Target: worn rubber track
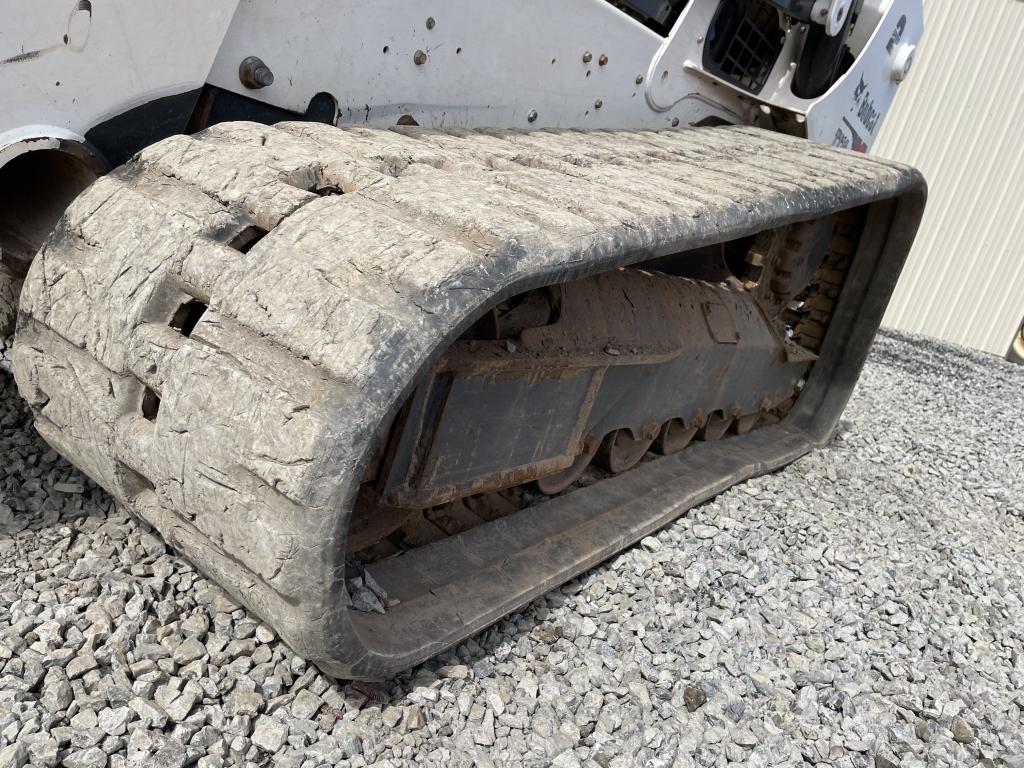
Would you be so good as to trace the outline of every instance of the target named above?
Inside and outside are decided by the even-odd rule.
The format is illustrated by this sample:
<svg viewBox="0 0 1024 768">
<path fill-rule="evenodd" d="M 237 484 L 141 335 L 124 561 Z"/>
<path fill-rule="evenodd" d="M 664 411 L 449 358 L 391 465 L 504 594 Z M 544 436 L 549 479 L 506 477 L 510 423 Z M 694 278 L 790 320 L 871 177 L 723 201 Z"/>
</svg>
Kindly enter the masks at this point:
<svg viewBox="0 0 1024 768">
<path fill-rule="evenodd" d="M 667 522 L 691 505 L 745 477 L 777 467 L 826 439 L 848 397 L 916 229 L 924 201 L 924 182 L 915 170 L 752 128 L 718 128 L 676 132 L 544 132 L 339 129 L 316 124 L 259 125 L 236 123 L 162 141 L 91 187 L 72 205 L 25 279 L 14 357 L 17 380 L 43 437 L 273 627 L 297 652 L 339 677 L 379 679 L 421 661 Z M 795 409 L 782 424 L 653 461 L 622 475 L 374 566 L 373 574 L 402 602 L 382 616 L 351 611 L 343 577 L 349 514 L 370 455 L 421 373 L 490 306 L 521 291 L 867 204 L 868 222 L 819 360 Z"/>
<path fill-rule="evenodd" d="M 22 285 L 22 280 L 4 264 L 0 262 L 0 336 L 8 336 L 13 330 L 17 312 L 18 298 Z"/>
</svg>

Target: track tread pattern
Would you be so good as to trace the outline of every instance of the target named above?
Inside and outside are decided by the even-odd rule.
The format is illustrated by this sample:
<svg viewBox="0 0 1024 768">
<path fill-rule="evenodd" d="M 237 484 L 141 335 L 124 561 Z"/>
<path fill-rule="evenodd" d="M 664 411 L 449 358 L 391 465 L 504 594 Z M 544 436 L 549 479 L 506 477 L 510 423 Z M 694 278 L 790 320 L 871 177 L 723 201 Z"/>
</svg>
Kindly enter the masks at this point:
<svg viewBox="0 0 1024 768">
<path fill-rule="evenodd" d="M 280 632 L 297 651 L 339 675 L 366 676 L 409 662 L 376 657 L 348 624 L 343 573 L 348 516 L 370 449 L 424 367 L 484 309 L 499 299 L 542 284 L 580 277 L 709 241 L 723 239 L 899 194 L 921 183 L 913 169 L 750 128 L 720 128 L 670 132 L 376 130 L 295 123 L 266 126 L 235 122 L 158 143 L 95 184 L 73 204 L 26 277 L 14 357 L 16 376 L 46 439 Z M 193 299 L 210 307 L 187 338 L 168 326 L 178 307 Z M 267 233 L 244 253 L 229 244 L 253 226 Z M 159 397 L 159 416 L 148 421 L 140 408 L 147 388 Z"/>
</svg>

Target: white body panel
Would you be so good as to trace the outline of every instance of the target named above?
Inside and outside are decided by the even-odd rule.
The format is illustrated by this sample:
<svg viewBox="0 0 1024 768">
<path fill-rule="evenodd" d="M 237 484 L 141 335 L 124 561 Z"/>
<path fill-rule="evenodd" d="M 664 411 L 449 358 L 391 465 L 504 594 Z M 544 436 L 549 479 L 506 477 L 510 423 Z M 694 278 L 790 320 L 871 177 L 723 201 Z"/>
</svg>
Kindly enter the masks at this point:
<svg viewBox="0 0 1024 768">
<path fill-rule="evenodd" d="M 522 127 L 659 128 L 690 125 L 707 118 L 773 127 L 763 108 L 779 109 L 783 122 L 799 124 L 811 139 L 867 151 L 899 86 L 891 77 L 896 52 L 885 49 L 899 26 L 900 45 L 915 45 L 922 32 L 921 0 L 865 0 L 851 45 L 858 61 L 828 93 L 815 100 L 800 99 L 792 94 L 792 76 L 808 25 L 791 25 L 781 57 L 761 94 L 755 96 L 705 72 L 701 66 L 706 33 L 718 7 L 718 0 L 691 0 L 667 38 L 656 34 L 603 0 L 509 0 L 487 4 L 478 0 L 449 0 L 431 5 L 428 11 L 407 0 L 376 0 L 371 13 L 357 0 L 311 0 L 297 19 L 290 0 L 242 0 L 209 81 L 217 86 L 301 113 L 316 93 L 328 92 L 338 100 L 340 122 L 388 126 L 407 114 L 422 125 L 456 127 L 503 126 Z M 256 52 L 276 74 L 275 84 L 255 93 L 238 81 L 238 62 Z M 427 54 L 425 63 L 416 64 L 416 52 Z M 866 127 L 860 116 L 877 115 Z"/>
<path fill-rule="evenodd" d="M 645 103 L 646 82 L 637 83 L 638 76 L 644 78 L 664 39 L 603 0 L 500 0 L 447 0 L 427 6 L 405 0 L 375 0 L 369 13 L 367 4 L 356 0 L 308 0 L 306 13 L 296 18 L 291 0 L 243 0 L 210 77 L 212 84 L 300 112 L 317 92 L 329 92 L 338 99 L 342 122 L 389 126 L 408 113 L 422 125 L 436 127 L 669 127 L 674 117 L 684 124 L 714 113 L 732 122 L 750 122 L 756 115 L 750 102 L 729 91 L 711 95 L 701 82 L 689 76 L 689 95 L 668 112 L 655 112 Z M 255 51 L 275 73 L 275 84 L 254 94 L 238 83 L 238 62 Z M 413 60 L 418 50 L 427 54 L 426 63 L 419 65 Z M 694 6 L 714 7 L 718 0 L 699 0 Z M 427 29 L 427 17 L 434 19 L 433 29 Z"/>
<path fill-rule="evenodd" d="M 893 68 L 900 54 L 915 46 L 923 33 L 921 0 L 864 0 L 859 22 L 848 41 L 856 62 L 825 95 L 816 99 L 803 99 L 795 95 L 792 88 L 797 60 L 808 30 L 807 24 L 793 24 L 787 29 L 785 46 L 762 92 L 752 99 L 766 108 L 792 114 L 805 129 L 806 136 L 814 141 L 866 152 L 875 140 L 883 118 L 890 108 L 900 85 L 893 77 Z M 703 69 L 704 31 L 711 23 L 716 4 L 695 3 L 690 5 L 678 23 L 674 34 L 665 41 L 650 67 L 648 99 L 654 109 L 670 110 L 694 89 L 693 78 L 698 79 L 701 92 L 739 89 Z"/>
<path fill-rule="evenodd" d="M 885 116 L 891 108 L 902 81 L 896 78 L 894 69 L 901 60 L 905 62 L 901 70 L 904 77 L 908 71 L 914 51 L 923 33 L 923 20 L 920 0 L 885 0 L 882 4 L 885 10 L 884 16 L 858 57 L 856 64 L 831 88 L 826 98 L 816 101 L 807 108 L 808 139 L 863 152 L 874 145 Z M 787 87 L 780 89 L 776 103 L 784 107 L 791 106 L 792 91 Z"/>
<path fill-rule="evenodd" d="M 850 43 L 859 58 L 853 68 L 822 98 L 807 101 L 794 97 L 789 84 L 807 25 L 791 25 L 782 55 L 761 95 L 753 95 L 702 71 L 704 37 L 720 0 L 691 0 L 668 37 L 662 37 L 603 0 L 439 0 L 428 7 L 412 0 L 306 0 L 300 8 L 291 0 L 34 0 L 29 8 L 20 0 L 0 0 L 0 12 L 17 22 L 0 29 L 0 165 L 33 146 L 37 138 L 81 143 L 98 124 L 162 97 L 193 92 L 205 83 L 301 114 L 317 93 L 330 93 L 337 101 L 339 122 L 391 126 L 406 114 L 422 126 L 682 128 L 708 118 L 782 129 L 822 141 L 867 150 L 898 86 L 891 75 L 898 51 L 886 49 L 898 24 L 902 45 L 915 44 L 921 32 L 921 0 L 866 0 Z M 253 92 L 239 83 L 238 64 L 247 56 L 259 56 L 275 73 L 275 84 Z"/>
<path fill-rule="evenodd" d="M 27 138 L 82 138 L 91 128 L 130 109 L 162 97 L 180 94 L 202 87 L 236 7 L 236 0 L 96 0 L 90 3 L 76 0 L 0 0 L 0 17 L 7 20 L 0 30 L 0 165 L 22 150 L 17 147 Z"/>
</svg>

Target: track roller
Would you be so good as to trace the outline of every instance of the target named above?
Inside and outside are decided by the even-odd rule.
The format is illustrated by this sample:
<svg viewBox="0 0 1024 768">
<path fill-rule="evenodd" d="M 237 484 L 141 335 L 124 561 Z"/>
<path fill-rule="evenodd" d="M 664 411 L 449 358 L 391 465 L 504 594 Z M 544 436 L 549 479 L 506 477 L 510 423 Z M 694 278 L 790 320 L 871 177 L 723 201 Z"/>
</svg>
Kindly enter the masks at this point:
<svg viewBox="0 0 1024 768">
<path fill-rule="evenodd" d="M 633 437 L 628 429 L 619 429 L 605 436 L 597 453 L 596 459 L 603 468 L 612 473 L 616 474 L 626 471 L 636 465 L 643 457 L 654 441 L 654 436 L 637 438 Z"/>
<path fill-rule="evenodd" d="M 683 450 L 692 442 L 699 429 L 699 425 L 689 425 L 680 419 L 672 419 L 664 424 L 652 446 L 653 451 L 661 455 L 670 455 Z"/>
<path fill-rule="evenodd" d="M 740 415 L 734 418 L 731 425 L 732 432 L 738 435 L 748 434 L 757 424 L 762 416 L 759 412 L 746 414 Z"/>
<path fill-rule="evenodd" d="M 698 431 L 696 436 L 703 441 L 716 441 L 723 437 L 728 431 L 733 420 L 731 416 L 727 416 L 721 411 L 715 411 L 708 415 Z"/>
</svg>

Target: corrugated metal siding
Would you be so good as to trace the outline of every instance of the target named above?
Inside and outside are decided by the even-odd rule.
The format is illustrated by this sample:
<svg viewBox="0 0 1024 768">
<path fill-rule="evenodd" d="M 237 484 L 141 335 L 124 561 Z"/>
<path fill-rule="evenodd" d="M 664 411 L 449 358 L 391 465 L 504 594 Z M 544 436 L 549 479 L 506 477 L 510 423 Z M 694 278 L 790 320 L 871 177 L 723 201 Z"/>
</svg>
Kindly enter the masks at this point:
<svg viewBox="0 0 1024 768">
<path fill-rule="evenodd" d="M 885 123 L 873 153 L 916 165 L 929 181 L 929 202 L 921 231 L 884 321 L 887 326 L 930 335 L 1000 355 L 1007 351 L 1024 314 L 1024 2 L 1020 0 L 925 0 L 926 31 L 915 66 Z"/>
</svg>

